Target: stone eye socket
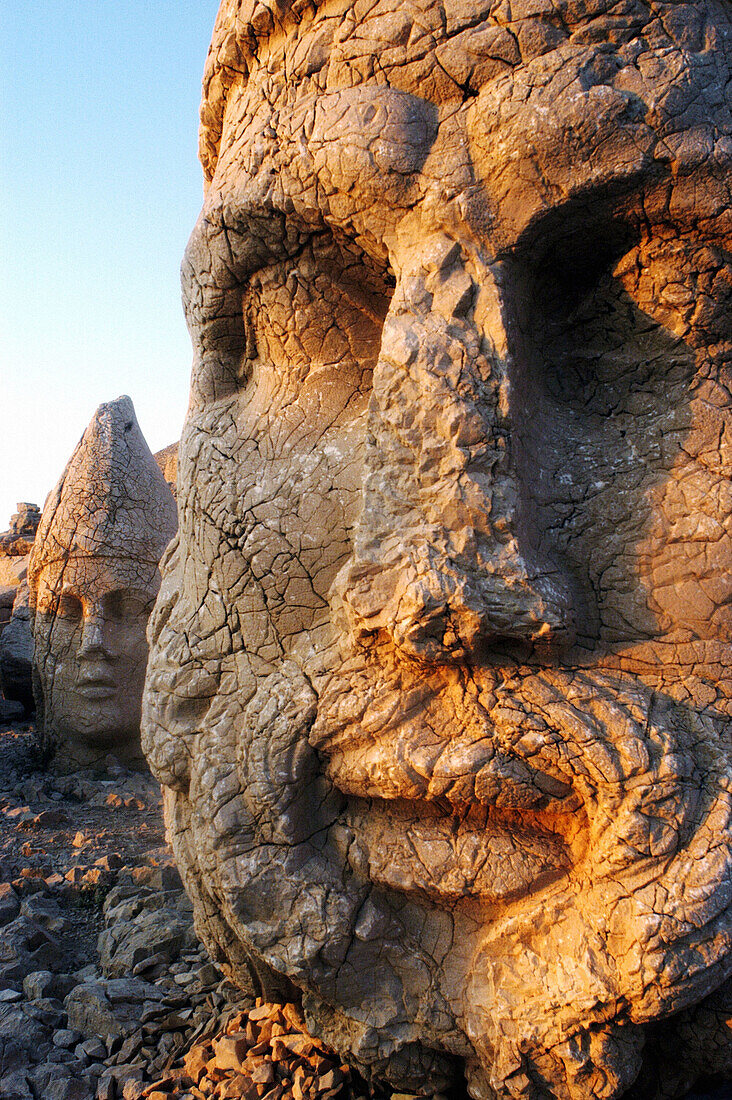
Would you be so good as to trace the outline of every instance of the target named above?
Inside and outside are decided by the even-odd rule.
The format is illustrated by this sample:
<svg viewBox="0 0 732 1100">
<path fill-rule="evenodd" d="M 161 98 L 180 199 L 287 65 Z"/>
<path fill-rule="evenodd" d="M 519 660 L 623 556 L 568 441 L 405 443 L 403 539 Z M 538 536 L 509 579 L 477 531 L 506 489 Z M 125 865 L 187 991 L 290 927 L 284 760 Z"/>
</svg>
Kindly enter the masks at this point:
<svg viewBox="0 0 732 1100">
<path fill-rule="evenodd" d="M 279 258 L 241 275 L 241 282 L 222 288 L 209 286 L 189 295 L 187 310 L 196 351 L 192 393 L 196 404 L 205 405 L 222 399 L 227 401 L 248 389 L 260 365 L 277 370 L 281 379 L 299 383 L 319 369 L 350 375 L 371 370 L 378 356 L 382 328 L 396 280 L 350 242 L 336 242 L 329 233 L 307 239 L 289 259 Z"/>
<path fill-rule="evenodd" d="M 304 257 L 296 264 L 278 264 L 259 273 L 249 284 L 244 299 L 249 354 L 270 365 L 292 381 L 302 382 L 322 371 L 330 371 L 336 376 L 371 373 L 378 357 L 383 321 L 388 307 L 389 293 L 386 288 L 372 289 L 358 267 L 344 272 L 313 261 L 312 257 Z"/>
<path fill-rule="evenodd" d="M 622 224 L 605 223 L 576 229 L 571 235 L 548 242 L 540 253 L 540 258 L 533 268 L 527 263 L 524 278 L 528 284 L 528 305 L 531 312 L 530 326 L 541 326 L 549 332 L 567 323 L 583 305 L 596 296 L 599 288 L 611 282 L 615 265 L 636 243 L 632 232 Z"/>
<path fill-rule="evenodd" d="M 148 616 L 151 609 L 151 602 L 126 590 L 117 590 L 107 594 L 104 598 L 104 612 L 106 620 L 119 622 Z"/>
<path fill-rule="evenodd" d="M 575 416 L 605 421 L 612 416 L 637 414 L 649 405 L 649 397 L 662 384 L 669 392 L 674 385 L 687 386 L 693 360 L 678 326 L 659 307 L 656 274 L 660 269 L 658 257 L 644 256 L 644 246 L 631 231 L 617 224 L 588 227 L 550 244 L 534 268 L 519 268 L 519 356 L 539 402 L 573 410 Z"/>
<path fill-rule="evenodd" d="M 68 592 L 64 592 L 58 598 L 53 609 L 56 615 L 70 622 L 80 622 L 83 616 L 83 607 L 80 599 L 76 596 Z"/>
</svg>

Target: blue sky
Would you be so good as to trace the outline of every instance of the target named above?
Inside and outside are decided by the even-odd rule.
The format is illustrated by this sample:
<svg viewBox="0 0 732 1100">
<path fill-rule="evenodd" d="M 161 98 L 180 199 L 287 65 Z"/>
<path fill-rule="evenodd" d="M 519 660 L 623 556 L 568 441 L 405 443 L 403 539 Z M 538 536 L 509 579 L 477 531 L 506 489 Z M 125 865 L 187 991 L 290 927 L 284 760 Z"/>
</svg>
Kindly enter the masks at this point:
<svg viewBox="0 0 732 1100">
<path fill-rule="evenodd" d="M 178 438 L 186 407 L 191 355 L 180 304 L 179 267 L 182 253 L 202 202 L 202 175 L 197 159 L 197 125 L 202 71 L 219 0 L 8 0 L 0 4 L 0 279 L 0 531 L 4 530 L 17 500 L 44 501 L 98 404 L 127 392 L 133 400 L 142 429 L 153 451 Z"/>
</svg>

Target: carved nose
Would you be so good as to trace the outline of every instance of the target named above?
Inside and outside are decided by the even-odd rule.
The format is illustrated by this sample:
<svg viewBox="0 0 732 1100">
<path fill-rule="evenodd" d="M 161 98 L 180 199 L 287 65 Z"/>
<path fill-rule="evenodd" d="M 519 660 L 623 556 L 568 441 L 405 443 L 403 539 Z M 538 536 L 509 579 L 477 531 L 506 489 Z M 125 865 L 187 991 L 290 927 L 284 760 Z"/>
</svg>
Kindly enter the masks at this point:
<svg viewBox="0 0 732 1100">
<path fill-rule="evenodd" d="M 568 586 L 559 567 L 533 554 L 520 482 L 511 463 L 511 436 L 521 428 L 511 401 L 510 368 L 504 301 L 495 271 L 441 232 L 416 251 L 407 251 L 385 326 L 369 411 L 363 510 L 355 533 L 353 556 L 340 572 L 332 593 L 358 643 L 385 631 L 402 651 L 421 659 L 454 660 L 498 638 L 570 644 L 574 633 L 574 614 Z"/>
<path fill-rule="evenodd" d="M 83 621 L 81 642 L 79 650 L 79 656 L 88 658 L 107 654 L 104 642 L 104 617 L 98 611 L 89 611 L 85 613 Z"/>
</svg>

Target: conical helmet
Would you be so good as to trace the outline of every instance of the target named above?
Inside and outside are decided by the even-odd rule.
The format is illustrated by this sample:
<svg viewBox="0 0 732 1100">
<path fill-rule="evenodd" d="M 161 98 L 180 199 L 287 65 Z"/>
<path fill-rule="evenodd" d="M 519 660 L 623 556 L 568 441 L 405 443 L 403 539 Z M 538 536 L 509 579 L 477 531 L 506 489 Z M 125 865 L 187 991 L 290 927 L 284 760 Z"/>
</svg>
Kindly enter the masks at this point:
<svg viewBox="0 0 732 1100">
<path fill-rule="evenodd" d="M 127 558 L 142 564 L 157 565 L 177 526 L 176 506 L 172 493 L 150 451 L 138 425 L 132 401 L 125 395 L 114 401 L 100 405 L 76 448 L 57 485 L 47 498 L 29 564 L 30 589 L 35 589 L 40 571 L 51 563 L 75 556 L 98 558 Z"/>
</svg>

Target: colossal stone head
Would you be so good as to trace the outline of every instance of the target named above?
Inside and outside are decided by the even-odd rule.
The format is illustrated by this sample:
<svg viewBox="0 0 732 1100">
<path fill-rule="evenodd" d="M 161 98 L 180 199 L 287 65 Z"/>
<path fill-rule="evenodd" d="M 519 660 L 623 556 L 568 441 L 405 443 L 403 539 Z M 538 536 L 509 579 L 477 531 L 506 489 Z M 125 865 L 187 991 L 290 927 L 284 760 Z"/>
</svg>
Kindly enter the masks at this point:
<svg viewBox="0 0 732 1100">
<path fill-rule="evenodd" d="M 620 1097 L 639 1075 L 649 1025 L 705 998 L 731 972 L 730 755 L 732 624 L 732 219 L 730 215 L 732 28 L 729 4 L 592 0 L 371 0 L 367 3 L 224 0 L 205 72 L 201 146 L 206 200 L 183 262 L 183 292 L 195 351 L 191 403 L 180 452 L 181 530 L 168 555 L 152 625 L 142 744 L 167 793 L 167 816 L 202 937 L 243 983 L 251 973 L 267 992 L 300 988 L 311 1025 L 368 1072 L 408 1091 L 437 1092 L 464 1070 L 473 1097 Z"/>
<path fill-rule="evenodd" d="M 47 500 L 29 564 L 29 579 L 34 627 L 34 674 L 40 738 L 44 750 L 61 769 L 92 763 L 111 753 L 127 763 L 142 763 L 139 729 L 141 700 L 147 654 L 146 625 L 160 583 L 158 561 L 177 528 L 174 499 L 140 431 L 129 397 L 100 405 L 56 487 Z"/>
</svg>

